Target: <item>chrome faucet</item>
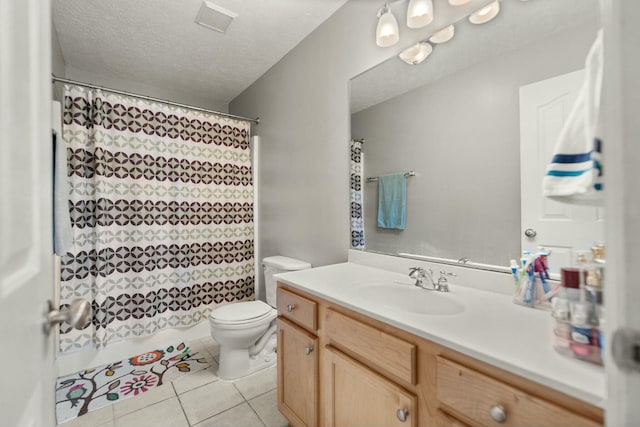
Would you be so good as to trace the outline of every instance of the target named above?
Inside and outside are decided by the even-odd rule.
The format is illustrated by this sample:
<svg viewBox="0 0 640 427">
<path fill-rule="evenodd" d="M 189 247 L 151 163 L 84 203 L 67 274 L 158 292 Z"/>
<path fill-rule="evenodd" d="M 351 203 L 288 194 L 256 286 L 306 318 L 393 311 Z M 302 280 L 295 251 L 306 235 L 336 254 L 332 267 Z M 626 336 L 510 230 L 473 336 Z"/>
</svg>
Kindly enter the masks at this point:
<svg viewBox="0 0 640 427">
<path fill-rule="evenodd" d="M 433 275 L 433 269 L 426 270 L 420 267 L 415 267 L 410 269 L 409 277 L 417 281 L 413 284 L 426 290 L 434 290 L 442 292 L 449 292 L 447 276 L 454 276 L 454 273 L 447 273 L 444 271 L 440 271 L 440 276 L 437 281 L 434 280 Z M 423 281 L 428 278 L 432 288 L 426 288 Z"/>
<path fill-rule="evenodd" d="M 432 286 L 435 285 L 433 278 L 433 272 L 430 268 L 428 272 L 424 269 L 420 267 L 415 267 L 410 269 L 409 277 L 417 281 L 413 285 L 426 289 L 424 285 L 424 279 L 429 278 L 430 282 L 431 282 Z"/>
</svg>

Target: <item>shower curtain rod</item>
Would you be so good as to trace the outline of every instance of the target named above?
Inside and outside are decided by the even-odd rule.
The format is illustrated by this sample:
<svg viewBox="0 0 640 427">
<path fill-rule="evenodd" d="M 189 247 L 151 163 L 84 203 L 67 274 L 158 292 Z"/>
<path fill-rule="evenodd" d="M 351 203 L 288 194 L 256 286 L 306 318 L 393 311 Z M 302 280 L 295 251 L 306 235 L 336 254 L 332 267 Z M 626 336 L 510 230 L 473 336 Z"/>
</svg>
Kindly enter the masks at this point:
<svg viewBox="0 0 640 427">
<path fill-rule="evenodd" d="M 162 103 L 182 108 L 184 108 L 202 112 L 215 114 L 221 116 L 255 123 L 259 125 L 260 119 L 255 117 L 255 119 L 246 117 L 193 106 L 152 97 L 114 89 L 67 79 L 58 77 L 52 74 L 52 82 L 55 83 L 57 82 L 67 84 L 71 84 L 88 88 L 93 89 L 101 90 L 121 95 L 133 97 L 154 102 Z"/>
</svg>

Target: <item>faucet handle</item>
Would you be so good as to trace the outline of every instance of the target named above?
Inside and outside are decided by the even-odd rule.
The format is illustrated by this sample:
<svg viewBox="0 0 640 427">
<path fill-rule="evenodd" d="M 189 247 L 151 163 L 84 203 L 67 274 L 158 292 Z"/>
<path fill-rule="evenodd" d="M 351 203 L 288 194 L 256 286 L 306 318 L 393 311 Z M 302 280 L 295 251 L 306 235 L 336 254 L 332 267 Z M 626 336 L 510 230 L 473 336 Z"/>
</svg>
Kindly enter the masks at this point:
<svg viewBox="0 0 640 427">
<path fill-rule="evenodd" d="M 421 267 L 414 267 L 410 268 L 409 276 L 412 277 L 414 277 L 415 273 L 419 273 L 424 271 L 425 270 Z"/>
<path fill-rule="evenodd" d="M 447 275 L 451 275 L 451 273 L 446 273 L 442 271 L 440 272 L 441 276 L 437 279 L 436 289 L 441 292 L 449 292 L 448 282 Z"/>
<path fill-rule="evenodd" d="M 423 287 L 423 279 L 426 278 L 426 272 L 423 268 L 419 267 L 410 268 L 409 278 L 414 279 L 416 281 L 414 285 L 419 287 Z"/>
<path fill-rule="evenodd" d="M 447 276 L 454 277 L 458 275 L 456 274 L 451 272 L 447 272 L 441 269 L 440 273 L 440 277 L 438 278 L 437 285 L 437 289 L 442 292 L 449 292 L 448 284 L 448 280 Z"/>
</svg>

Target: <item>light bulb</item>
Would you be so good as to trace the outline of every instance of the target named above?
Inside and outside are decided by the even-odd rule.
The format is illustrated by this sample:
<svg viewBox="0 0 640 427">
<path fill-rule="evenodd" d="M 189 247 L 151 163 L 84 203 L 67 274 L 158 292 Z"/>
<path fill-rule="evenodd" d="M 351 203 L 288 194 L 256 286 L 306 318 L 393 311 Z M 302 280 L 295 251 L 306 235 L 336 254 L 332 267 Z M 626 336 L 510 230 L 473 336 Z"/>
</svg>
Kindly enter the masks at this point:
<svg viewBox="0 0 640 427">
<path fill-rule="evenodd" d="M 452 39 L 455 34 L 455 29 L 453 25 L 450 25 L 434 33 L 429 39 L 430 42 L 437 44 L 443 43 L 447 42 Z"/>
<path fill-rule="evenodd" d="M 379 19 L 376 31 L 376 44 L 381 47 L 388 47 L 397 43 L 399 39 L 399 30 L 397 20 L 386 4 L 382 12 Z"/>
<path fill-rule="evenodd" d="M 467 4 L 472 0 L 448 0 L 450 5 L 455 6 L 462 6 Z"/>
<path fill-rule="evenodd" d="M 483 7 L 483 8 L 476 12 L 478 16 L 484 16 L 488 14 L 491 10 L 492 9 L 492 5 L 490 5 Z"/>
<path fill-rule="evenodd" d="M 473 24 L 483 24 L 490 21 L 497 16 L 500 10 L 500 4 L 498 0 L 497 0 L 471 14 L 469 17 L 469 21 Z"/>
<path fill-rule="evenodd" d="M 407 27 L 414 29 L 417 28 L 421 28 L 427 25 L 433 21 L 434 17 L 432 0 L 410 0 L 407 10 Z"/>
<path fill-rule="evenodd" d="M 399 58 L 406 63 L 412 65 L 416 65 L 422 63 L 432 52 L 433 48 L 429 43 L 425 42 L 420 42 L 406 49 L 399 54 Z"/>
</svg>

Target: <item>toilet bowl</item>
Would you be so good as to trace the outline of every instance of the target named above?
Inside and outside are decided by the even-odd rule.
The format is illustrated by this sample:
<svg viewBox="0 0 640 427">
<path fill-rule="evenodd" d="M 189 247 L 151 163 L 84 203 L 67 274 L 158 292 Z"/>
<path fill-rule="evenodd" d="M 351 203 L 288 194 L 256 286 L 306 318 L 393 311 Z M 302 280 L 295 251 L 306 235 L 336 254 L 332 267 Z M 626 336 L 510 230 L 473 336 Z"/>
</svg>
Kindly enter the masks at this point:
<svg viewBox="0 0 640 427">
<path fill-rule="evenodd" d="M 245 376 L 272 365 L 276 363 L 276 325 L 275 320 L 277 316 L 275 296 L 276 292 L 276 279 L 274 275 L 282 272 L 300 270 L 311 268 L 309 263 L 281 256 L 266 257 L 263 262 L 267 300 L 268 304 L 261 301 L 249 301 L 226 304 L 215 309 L 211 312 L 209 319 L 211 336 L 220 346 L 220 355 L 218 365 L 218 376 L 223 379 L 231 380 Z"/>
</svg>

